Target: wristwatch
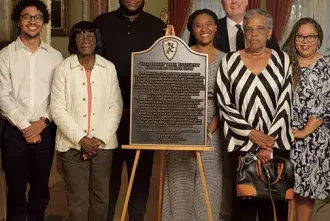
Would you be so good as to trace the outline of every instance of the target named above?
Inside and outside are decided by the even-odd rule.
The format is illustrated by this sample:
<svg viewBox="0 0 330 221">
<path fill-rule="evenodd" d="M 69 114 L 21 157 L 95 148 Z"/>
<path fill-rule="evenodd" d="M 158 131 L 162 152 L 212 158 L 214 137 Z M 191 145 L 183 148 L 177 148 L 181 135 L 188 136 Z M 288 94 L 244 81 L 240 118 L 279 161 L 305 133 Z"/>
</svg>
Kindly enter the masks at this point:
<svg viewBox="0 0 330 221">
<path fill-rule="evenodd" d="M 46 126 L 49 126 L 51 122 L 48 118 L 41 117 L 40 119 L 41 119 L 45 122 Z"/>
<path fill-rule="evenodd" d="M 208 130 L 207 132 L 207 136 L 210 140 L 213 136 L 213 132 L 212 132 Z"/>
</svg>

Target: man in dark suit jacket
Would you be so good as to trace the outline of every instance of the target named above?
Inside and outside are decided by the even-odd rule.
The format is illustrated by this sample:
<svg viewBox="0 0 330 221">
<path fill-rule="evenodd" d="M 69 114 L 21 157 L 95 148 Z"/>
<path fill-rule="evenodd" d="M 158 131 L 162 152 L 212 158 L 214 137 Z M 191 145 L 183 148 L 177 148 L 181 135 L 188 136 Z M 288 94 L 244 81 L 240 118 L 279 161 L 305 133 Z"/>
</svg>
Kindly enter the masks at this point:
<svg viewBox="0 0 330 221">
<path fill-rule="evenodd" d="M 248 0 L 222 0 L 222 5 L 225 11 L 227 16 L 218 20 L 217 25 L 218 36 L 217 43 L 216 47 L 220 50 L 226 53 L 235 51 L 237 50 L 236 45 L 236 36 L 238 32 L 238 28 L 237 25 L 243 25 L 243 18 L 246 13 L 246 9 L 248 5 Z M 278 43 L 273 32 L 271 39 L 267 43 L 267 47 L 276 50 L 280 50 Z"/>
</svg>

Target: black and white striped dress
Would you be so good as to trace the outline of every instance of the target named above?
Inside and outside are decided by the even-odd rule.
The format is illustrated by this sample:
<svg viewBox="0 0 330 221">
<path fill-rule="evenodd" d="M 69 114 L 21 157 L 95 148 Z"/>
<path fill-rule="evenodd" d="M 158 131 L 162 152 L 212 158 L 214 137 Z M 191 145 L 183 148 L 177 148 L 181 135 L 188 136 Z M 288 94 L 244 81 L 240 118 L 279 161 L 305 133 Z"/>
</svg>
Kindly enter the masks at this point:
<svg viewBox="0 0 330 221">
<path fill-rule="evenodd" d="M 239 51 L 226 54 L 221 63 L 217 77 L 218 93 L 217 95 L 220 106 L 221 113 L 225 120 L 224 133 L 228 147 L 229 152 L 236 150 L 247 151 L 255 151 L 258 146 L 248 139 L 248 135 L 252 129 L 261 130 L 266 134 L 276 137 L 275 147 L 282 149 L 290 149 L 290 145 L 293 138 L 291 126 L 292 102 L 292 72 L 289 57 L 285 52 L 277 52 L 272 50 L 271 56 L 266 67 L 261 73 L 257 75 L 251 72 L 246 66 L 242 60 Z"/>
</svg>

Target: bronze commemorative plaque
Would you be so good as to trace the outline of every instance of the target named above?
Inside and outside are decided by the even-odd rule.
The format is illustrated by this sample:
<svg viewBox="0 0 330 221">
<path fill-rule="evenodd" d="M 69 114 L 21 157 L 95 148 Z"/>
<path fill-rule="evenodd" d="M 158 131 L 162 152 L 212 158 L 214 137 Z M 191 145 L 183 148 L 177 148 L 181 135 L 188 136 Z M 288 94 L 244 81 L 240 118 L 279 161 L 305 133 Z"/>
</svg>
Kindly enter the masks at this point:
<svg viewBox="0 0 330 221">
<path fill-rule="evenodd" d="M 136 52 L 132 54 L 131 106 L 130 144 L 193 145 L 205 145 L 206 141 L 206 134 L 207 75 L 208 66 L 207 59 L 207 55 L 201 54 L 194 52 L 179 38 L 171 36 L 167 36 L 159 39 L 150 49 L 142 52 Z"/>
</svg>

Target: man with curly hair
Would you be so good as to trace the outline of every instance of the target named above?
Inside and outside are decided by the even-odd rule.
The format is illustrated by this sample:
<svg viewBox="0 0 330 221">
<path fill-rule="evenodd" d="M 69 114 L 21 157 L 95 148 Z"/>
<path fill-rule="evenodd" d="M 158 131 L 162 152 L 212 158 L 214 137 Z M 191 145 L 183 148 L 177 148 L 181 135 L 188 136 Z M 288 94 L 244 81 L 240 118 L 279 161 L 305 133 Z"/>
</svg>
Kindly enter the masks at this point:
<svg viewBox="0 0 330 221">
<path fill-rule="evenodd" d="M 43 221 L 46 208 L 50 198 L 48 186 L 49 177 L 54 153 L 55 127 L 49 114 L 50 92 L 53 70 L 62 60 L 62 55 L 49 45 L 43 42 L 40 36 L 43 27 L 49 20 L 49 13 L 45 4 L 41 1 L 24 0 L 16 5 L 12 14 L 12 19 L 17 25 L 19 29 L 19 37 L 15 41 L 0 51 L 0 109 L 5 118 L 2 136 L 2 165 L 5 175 L 8 188 L 7 200 L 8 204 L 7 221 Z M 25 195 L 28 183 L 30 187 L 27 201 Z"/>
</svg>

